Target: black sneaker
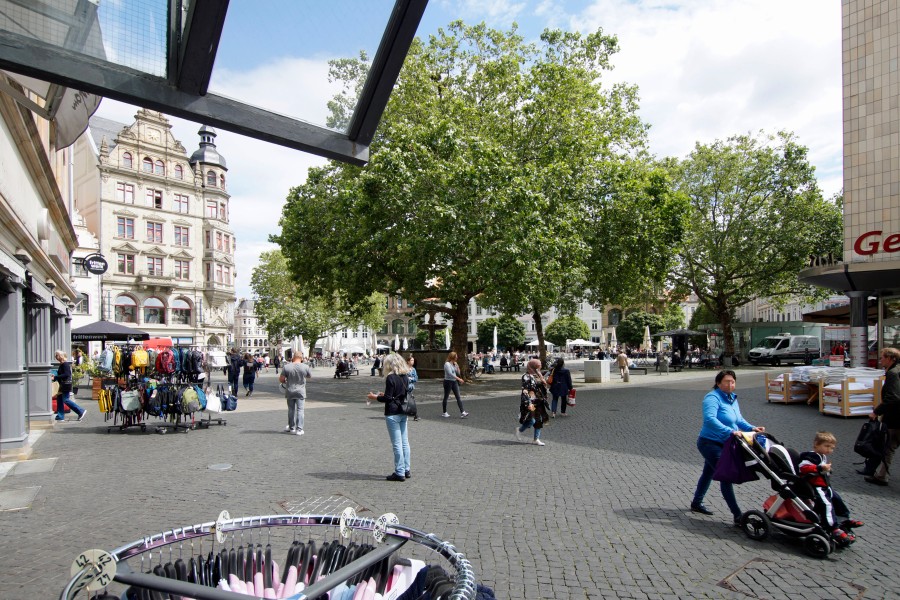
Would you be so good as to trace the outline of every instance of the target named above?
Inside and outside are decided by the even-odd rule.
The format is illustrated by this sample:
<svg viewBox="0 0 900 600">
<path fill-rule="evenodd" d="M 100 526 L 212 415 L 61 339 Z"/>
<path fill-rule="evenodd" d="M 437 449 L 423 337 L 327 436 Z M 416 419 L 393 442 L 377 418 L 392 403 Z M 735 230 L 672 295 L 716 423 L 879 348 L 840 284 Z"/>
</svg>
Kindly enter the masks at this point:
<svg viewBox="0 0 900 600">
<path fill-rule="evenodd" d="M 387 482 L 388 481 L 396 481 L 401 482 L 405 481 L 405 477 L 403 476 L 398 475 L 395 473 L 393 473 L 386 477 Z"/>
<path fill-rule="evenodd" d="M 742 528 L 741 517 L 734 517 L 733 522 L 734 526 L 737 528 Z"/>
<path fill-rule="evenodd" d="M 706 507 L 701 503 L 692 503 L 689 509 L 693 512 L 700 513 L 706 515 L 711 515 L 715 513 Z"/>
<path fill-rule="evenodd" d="M 411 478 L 411 474 L 410 471 L 405 471 L 405 478 L 407 479 Z"/>
</svg>

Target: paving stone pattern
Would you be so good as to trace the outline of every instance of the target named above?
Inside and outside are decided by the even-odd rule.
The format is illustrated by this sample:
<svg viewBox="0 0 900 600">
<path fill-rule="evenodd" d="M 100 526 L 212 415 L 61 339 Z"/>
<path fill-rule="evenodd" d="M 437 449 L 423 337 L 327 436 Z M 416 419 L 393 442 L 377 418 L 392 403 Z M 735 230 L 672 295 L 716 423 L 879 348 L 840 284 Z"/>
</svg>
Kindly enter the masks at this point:
<svg viewBox="0 0 900 600">
<path fill-rule="evenodd" d="M 544 431 L 545 448 L 515 442 L 518 374 L 503 374 L 462 388 L 469 418 L 461 419 L 451 398 L 449 420 L 440 416 L 441 381 L 421 381 L 416 394 L 422 420 L 410 423 L 413 478 L 400 484 L 383 480 L 392 471 L 392 456 L 380 405 L 365 407 L 365 391 L 381 389 L 384 382 L 367 374 L 337 381 L 323 368 L 310 383 L 305 436 L 285 435 L 286 413 L 274 372 L 262 375 L 253 398 L 240 397 L 238 412 L 228 415 L 228 426 L 164 435 L 135 431 L 108 433 L 94 402 L 78 398 L 90 411 L 85 422 L 60 425 L 36 444 L 34 458 L 59 458 L 53 470 L 0 479 L 0 492 L 40 486 L 30 509 L 0 514 L 0 599 L 11 600 L 58 597 L 76 553 L 89 548 L 109 549 L 165 529 L 213 520 L 223 508 L 235 516 L 281 513 L 310 499 L 340 497 L 377 515 L 390 510 L 404 523 L 448 539 L 471 560 L 481 582 L 494 588 L 498 598 L 641 598 L 748 598 L 748 590 L 764 598 L 847 598 L 860 589 L 863 598 L 899 598 L 898 481 L 885 489 L 867 484 L 856 474 L 852 446 L 862 421 L 820 416 L 813 407 L 765 403 L 761 370 L 740 371 L 738 390 L 744 415 L 794 447 L 809 448 L 815 431 L 828 428 L 838 436 L 833 482 L 865 525 L 856 544 L 822 561 L 807 557 L 798 543 L 779 537 L 756 543 L 731 526 L 728 512 L 715 483 L 706 502 L 717 513 L 709 518 L 687 510 L 702 463 L 695 445 L 701 422 L 700 399 L 712 384 L 713 372 L 633 376 L 630 383 L 579 385 L 578 404 L 566 419 L 556 418 Z M 742 508 L 758 508 L 771 491 L 762 480 L 737 488 Z M 226 471 L 209 470 L 208 465 L 232 463 Z M 729 576 L 734 590 L 719 585 Z"/>
</svg>

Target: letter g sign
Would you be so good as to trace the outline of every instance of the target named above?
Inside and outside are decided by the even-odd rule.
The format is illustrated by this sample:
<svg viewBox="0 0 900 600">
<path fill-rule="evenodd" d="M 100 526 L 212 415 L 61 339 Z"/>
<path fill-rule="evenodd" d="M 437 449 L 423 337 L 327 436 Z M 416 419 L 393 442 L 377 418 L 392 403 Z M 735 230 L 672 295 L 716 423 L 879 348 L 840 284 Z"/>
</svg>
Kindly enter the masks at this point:
<svg viewBox="0 0 900 600">
<path fill-rule="evenodd" d="M 869 241 L 865 241 L 871 237 L 880 236 L 883 232 L 880 230 L 873 230 L 865 233 L 858 237 L 854 244 L 853 248 L 855 253 L 866 256 L 873 255 L 879 251 L 880 240 L 876 239 Z"/>
</svg>

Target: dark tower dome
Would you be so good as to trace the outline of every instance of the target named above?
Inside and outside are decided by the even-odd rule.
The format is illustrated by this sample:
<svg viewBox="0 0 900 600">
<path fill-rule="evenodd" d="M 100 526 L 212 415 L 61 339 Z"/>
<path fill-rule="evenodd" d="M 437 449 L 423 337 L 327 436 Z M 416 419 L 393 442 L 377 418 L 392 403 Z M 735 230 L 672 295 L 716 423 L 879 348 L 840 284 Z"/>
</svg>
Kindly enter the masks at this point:
<svg viewBox="0 0 900 600">
<path fill-rule="evenodd" d="M 216 133 L 214 129 L 203 125 L 198 132 L 201 139 L 198 149 L 190 156 L 190 162 L 193 166 L 198 163 L 205 165 L 217 166 L 227 171 L 226 160 L 217 152 L 215 141 Z"/>
</svg>

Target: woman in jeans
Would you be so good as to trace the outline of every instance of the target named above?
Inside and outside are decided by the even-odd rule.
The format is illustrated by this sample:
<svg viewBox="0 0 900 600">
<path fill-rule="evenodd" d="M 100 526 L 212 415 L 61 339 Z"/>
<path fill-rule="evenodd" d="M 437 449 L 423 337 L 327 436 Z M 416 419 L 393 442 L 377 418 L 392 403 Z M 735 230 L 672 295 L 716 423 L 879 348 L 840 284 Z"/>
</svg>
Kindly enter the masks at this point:
<svg viewBox="0 0 900 600">
<path fill-rule="evenodd" d="M 448 418 L 450 416 L 447 410 L 447 403 L 451 390 L 455 396 L 462 418 L 465 418 L 470 414 L 465 411 L 460 397 L 459 384 L 465 382 L 460 376 L 460 370 L 457 361 L 457 352 L 450 352 L 444 365 L 443 395 L 442 406 L 443 413 L 441 417 Z"/>
<path fill-rule="evenodd" d="M 69 406 L 78 416 L 78 421 L 83 421 L 86 411 L 70 399 L 73 386 L 72 365 L 67 359 L 66 353 L 58 349 L 55 353 L 55 357 L 59 364 L 56 376 L 52 379 L 59 383 L 59 390 L 57 398 L 57 410 L 56 421 L 65 421 L 65 406 Z"/>
<path fill-rule="evenodd" d="M 716 375 L 714 388 L 703 398 L 703 425 L 697 443 L 697 447 L 704 459 L 704 466 L 697 484 L 691 507 L 691 511 L 709 515 L 714 514 L 703 503 L 725 443 L 730 436 L 752 431 L 757 432 L 764 432 L 766 428 L 753 426 L 742 417 L 734 390 L 736 386 L 736 374 L 730 370 L 723 370 Z M 723 497 L 732 513 L 735 525 L 739 526 L 741 514 L 731 483 L 721 482 L 720 486 Z"/>
<path fill-rule="evenodd" d="M 402 482 L 411 477 L 410 468 L 410 449 L 408 437 L 408 416 L 403 413 L 402 404 L 407 395 L 409 370 L 405 360 L 398 354 L 393 353 L 384 358 L 383 368 L 386 374 L 385 379 L 385 390 L 382 394 L 368 393 L 367 400 L 376 400 L 385 404 L 384 412 L 385 419 L 392 445 L 394 458 L 394 471 L 385 478 L 389 481 Z"/>
</svg>

